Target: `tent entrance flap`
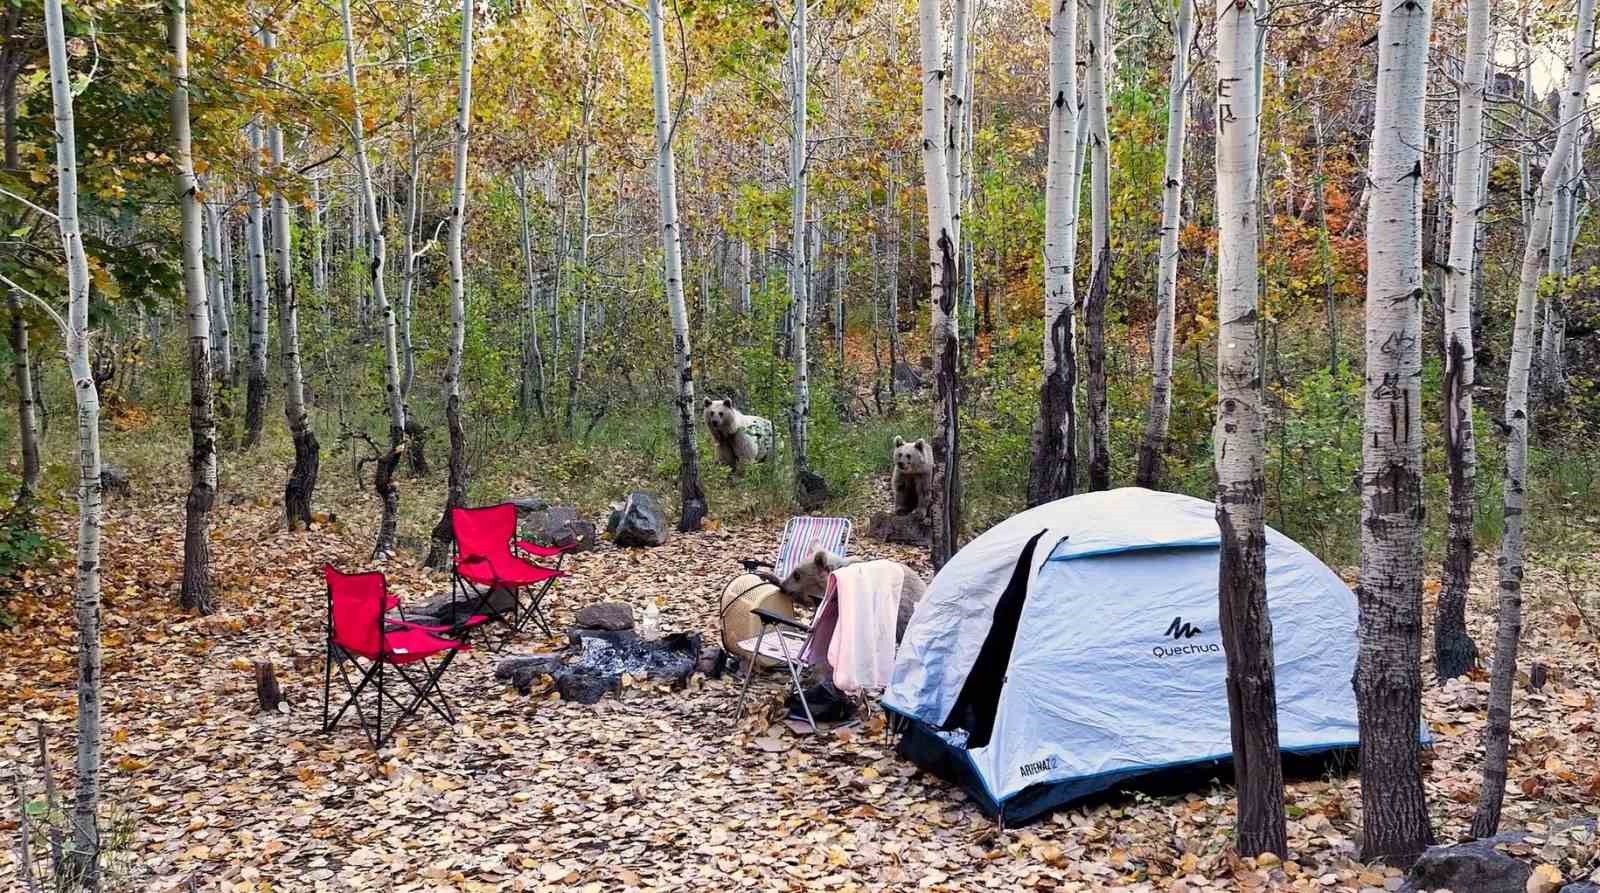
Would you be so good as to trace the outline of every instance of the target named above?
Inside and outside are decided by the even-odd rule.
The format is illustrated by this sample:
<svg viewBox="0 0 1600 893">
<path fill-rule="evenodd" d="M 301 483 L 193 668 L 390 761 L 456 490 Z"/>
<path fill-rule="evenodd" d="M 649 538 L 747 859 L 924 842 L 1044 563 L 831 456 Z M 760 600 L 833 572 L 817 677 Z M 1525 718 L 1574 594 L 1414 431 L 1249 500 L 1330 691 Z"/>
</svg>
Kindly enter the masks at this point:
<svg viewBox="0 0 1600 893">
<path fill-rule="evenodd" d="M 1010 662 L 1019 623 L 1026 600 L 1032 559 L 1037 543 L 1047 531 L 1041 530 L 1024 545 L 1008 584 L 996 604 L 986 638 L 956 700 L 942 726 L 943 730 L 965 729 L 968 733 L 967 748 L 986 747 L 990 740 L 1002 689 Z"/>
</svg>

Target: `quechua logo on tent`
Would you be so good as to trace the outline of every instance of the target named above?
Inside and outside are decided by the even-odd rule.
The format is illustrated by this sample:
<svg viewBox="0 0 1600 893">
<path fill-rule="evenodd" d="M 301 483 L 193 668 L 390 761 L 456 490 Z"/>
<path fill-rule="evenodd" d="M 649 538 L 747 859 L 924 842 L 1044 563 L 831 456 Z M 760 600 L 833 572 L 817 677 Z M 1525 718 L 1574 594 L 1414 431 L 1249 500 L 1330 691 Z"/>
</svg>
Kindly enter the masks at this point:
<svg viewBox="0 0 1600 893">
<path fill-rule="evenodd" d="M 1187 641 L 1203 634 L 1204 630 L 1192 624 L 1183 621 L 1182 616 L 1176 616 L 1163 634 L 1163 638 L 1169 638 L 1179 643 L 1171 646 L 1156 645 L 1152 649 L 1152 655 L 1158 659 L 1167 659 L 1182 656 L 1220 652 L 1220 646 L 1215 642 L 1193 642 Z"/>
</svg>

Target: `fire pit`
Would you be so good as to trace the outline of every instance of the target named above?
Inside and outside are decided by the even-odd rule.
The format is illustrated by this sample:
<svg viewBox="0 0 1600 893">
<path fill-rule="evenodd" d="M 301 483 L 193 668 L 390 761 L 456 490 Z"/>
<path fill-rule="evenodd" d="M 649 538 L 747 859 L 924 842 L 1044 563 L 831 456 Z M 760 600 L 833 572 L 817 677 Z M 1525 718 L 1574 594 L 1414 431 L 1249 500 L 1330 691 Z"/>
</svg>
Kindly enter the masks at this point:
<svg viewBox="0 0 1600 893">
<path fill-rule="evenodd" d="M 551 676 L 562 699 L 585 704 L 595 703 L 607 693 L 619 690 L 622 676 L 659 680 L 682 686 L 695 671 L 700 658 L 702 643 L 699 633 L 675 633 L 653 640 L 642 640 L 631 630 L 596 630 L 574 629 L 569 635 L 569 647 L 557 653 L 514 657 L 502 660 L 496 668 L 495 678 L 514 686 L 523 694 L 531 692 L 534 683 L 542 676 Z"/>
</svg>

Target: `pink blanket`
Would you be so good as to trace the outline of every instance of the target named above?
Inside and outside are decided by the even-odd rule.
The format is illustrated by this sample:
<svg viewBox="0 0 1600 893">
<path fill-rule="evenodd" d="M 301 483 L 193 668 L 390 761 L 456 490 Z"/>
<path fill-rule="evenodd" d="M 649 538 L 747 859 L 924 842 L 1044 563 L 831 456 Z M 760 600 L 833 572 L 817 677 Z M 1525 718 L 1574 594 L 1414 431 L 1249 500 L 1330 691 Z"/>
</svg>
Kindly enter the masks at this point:
<svg viewBox="0 0 1600 893">
<path fill-rule="evenodd" d="M 832 667 L 834 685 L 844 691 L 880 690 L 887 687 L 892 675 L 896 648 L 895 635 L 904 567 L 894 562 L 880 560 L 849 565 L 836 571 L 830 576 L 827 594 L 813 624 L 814 630 L 807 656 L 813 660 L 824 654 Z"/>
</svg>

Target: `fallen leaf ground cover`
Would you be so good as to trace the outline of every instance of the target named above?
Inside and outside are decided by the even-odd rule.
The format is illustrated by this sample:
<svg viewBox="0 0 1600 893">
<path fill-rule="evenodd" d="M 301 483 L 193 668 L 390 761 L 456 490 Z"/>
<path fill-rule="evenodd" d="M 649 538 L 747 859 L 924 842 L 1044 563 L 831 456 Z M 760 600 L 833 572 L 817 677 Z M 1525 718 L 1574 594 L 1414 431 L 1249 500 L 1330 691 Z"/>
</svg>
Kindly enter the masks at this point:
<svg viewBox="0 0 1600 893">
<path fill-rule="evenodd" d="M 776 675 L 757 682 L 755 715 L 733 729 L 736 680 L 696 678 L 681 692 L 634 686 L 591 707 L 562 702 L 552 693 L 523 696 L 492 679 L 497 656 L 482 648 L 461 656 L 443 685 L 461 719 L 453 728 L 424 715 L 377 755 L 354 726 L 320 735 L 324 593 L 316 567 L 367 568 L 372 516 L 364 493 L 330 480 L 323 497 L 347 506 L 339 522 L 305 533 L 285 533 L 266 497 L 223 499 L 212 544 L 222 608 L 209 618 L 188 617 L 175 608 L 181 550 L 181 491 L 175 474 L 110 507 L 105 518 L 105 802 L 130 828 L 124 885 L 147 890 L 946 890 L 1227 889 L 1368 890 L 1398 887 L 1398 872 L 1358 864 L 1359 790 L 1355 774 L 1296 780 L 1289 788 L 1291 852 L 1281 860 L 1241 861 L 1230 854 L 1231 789 L 1217 781 L 1182 795 L 1117 794 L 1018 829 L 999 830 L 954 788 L 896 758 L 878 715 L 846 731 L 811 738 L 773 721 L 785 692 Z M 1534 567 L 1529 578 L 1523 664 L 1544 663 L 1550 679 L 1539 692 L 1518 685 L 1507 825 L 1540 831 L 1567 819 L 1594 815 L 1600 802 L 1600 650 L 1566 602 L 1554 573 Z M 16 829 L 15 785 L 37 784 L 35 723 L 45 723 L 57 781 L 70 789 L 75 667 L 69 559 L 27 573 L 9 604 L 17 623 L 0 633 L 0 784 L 8 793 L 0 829 Z M 649 551 L 603 547 L 570 561 L 573 574 L 547 601 L 558 627 L 582 606 L 604 600 L 661 601 L 663 631 L 696 630 L 715 640 L 718 594 L 743 557 L 771 556 L 783 520 L 722 524 Z M 1479 675 L 1426 691 L 1425 717 L 1434 741 L 1426 772 L 1435 826 L 1443 840 L 1464 833 L 1476 797 L 1486 681 Z M 405 556 L 384 568 L 402 599 L 417 604 L 448 586 Z M 252 661 L 272 660 L 289 703 L 283 713 L 257 714 Z M 1473 595 L 1472 626 L 1480 644 L 1490 642 L 1492 561 L 1484 559 Z M 912 551 L 860 541 L 856 553 L 900 558 L 928 571 Z M 0 877 L 12 882 L 16 854 L 0 851 Z M 538 651 L 535 635 L 513 643 L 506 654 Z M 49 519 L 70 537 L 72 517 Z"/>
</svg>

